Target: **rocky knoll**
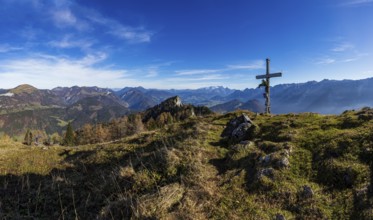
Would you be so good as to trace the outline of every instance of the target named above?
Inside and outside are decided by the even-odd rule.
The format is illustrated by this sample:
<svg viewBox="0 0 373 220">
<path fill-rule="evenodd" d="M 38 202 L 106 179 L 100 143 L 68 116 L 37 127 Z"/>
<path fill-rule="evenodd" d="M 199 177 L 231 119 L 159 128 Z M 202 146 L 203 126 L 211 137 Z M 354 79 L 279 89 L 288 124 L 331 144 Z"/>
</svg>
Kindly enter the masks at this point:
<svg viewBox="0 0 373 220">
<path fill-rule="evenodd" d="M 188 104 L 183 104 L 179 96 L 174 96 L 153 107 L 148 109 L 144 112 L 143 121 L 147 122 L 151 119 L 156 120 L 162 113 L 165 114 L 169 115 L 173 118 L 177 120 L 183 120 L 192 117 L 196 116 L 200 116 L 209 114 L 213 113 L 206 107 L 200 106 L 195 106 Z"/>
</svg>

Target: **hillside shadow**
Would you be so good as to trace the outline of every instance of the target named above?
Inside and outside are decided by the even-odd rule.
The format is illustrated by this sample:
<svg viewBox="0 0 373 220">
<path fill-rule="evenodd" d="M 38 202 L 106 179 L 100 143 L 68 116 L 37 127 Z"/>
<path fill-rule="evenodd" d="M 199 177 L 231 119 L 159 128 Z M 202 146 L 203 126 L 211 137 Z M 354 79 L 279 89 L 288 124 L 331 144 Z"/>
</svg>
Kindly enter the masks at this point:
<svg viewBox="0 0 373 220">
<path fill-rule="evenodd" d="M 126 167 L 132 167 L 135 173 L 145 170 L 149 172 L 155 172 L 159 173 L 165 171 L 165 156 L 160 147 L 163 143 L 157 140 L 146 143 L 143 147 L 137 148 L 130 152 L 123 152 L 123 149 L 106 149 L 102 146 L 92 150 L 75 151 L 67 149 L 60 153 L 59 156 L 64 157 L 62 164 L 66 163 L 70 165 L 64 169 L 53 169 L 47 175 L 43 175 L 28 173 L 21 175 L 15 175 L 9 174 L 0 176 L 0 219 L 114 219 L 130 219 L 133 215 L 133 207 L 135 206 L 138 196 L 156 190 L 157 184 L 163 184 L 156 182 L 147 187 L 133 189 L 134 181 L 131 174 L 121 173 L 121 168 Z M 112 157 L 108 159 L 98 157 L 98 161 L 92 161 L 98 153 L 109 155 L 122 155 L 118 157 Z M 176 179 L 171 179 L 168 181 L 179 181 Z M 98 148 L 101 152 L 96 152 Z"/>
<path fill-rule="evenodd" d="M 235 176 L 239 174 L 243 169 L 245 172 L 245 187 L 246 191 L 250 193 L 251 191 L 251 186 L 255 179 L 256 178 L 254 178 L 257 172 L 255 168 L 255 166 L 257 159 L 257 154 L 253 153 L 237 160 L 234 160 L 227 156 L 223 158 L 219 159 L 212 159 L 208 162 L 215 166 L 218 171 L 219 176 L 220 175 L 224 175 L 228 173 L 228 171 L 236 171 L 232 174 L 229 174 Z M 226 181 L 228 182 L 231 180 L 229 179 Z"/>
</svg>

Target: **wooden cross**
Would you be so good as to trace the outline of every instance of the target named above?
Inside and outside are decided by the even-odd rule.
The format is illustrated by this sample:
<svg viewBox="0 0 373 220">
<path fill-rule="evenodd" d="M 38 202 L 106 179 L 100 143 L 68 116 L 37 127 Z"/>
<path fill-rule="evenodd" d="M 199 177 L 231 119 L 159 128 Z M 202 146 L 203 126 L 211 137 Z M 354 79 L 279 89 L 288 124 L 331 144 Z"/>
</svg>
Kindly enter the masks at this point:
<svg viewBox="0 0 373 220">
<path fill-rule="evenodd" d="M 266 107 L 265 113 L 270 114 L 270 78 L 275 77 L 281 77 L 282 75 L 282 73 L 281 72 L 275 73 L 270 74 L 270 69 L 269 67 L 270 59 L 267 58 L 266 61 L 266 74 L 264 75 L 258 75 L 257 74 L 256 79 L 263 79 L 262 82 L 263 83 L 259 85 L 259 87 L 264 86 L 265 88 L 265 93 L 263 94 L 266 99 L 265 105 Z"/>
</svg>

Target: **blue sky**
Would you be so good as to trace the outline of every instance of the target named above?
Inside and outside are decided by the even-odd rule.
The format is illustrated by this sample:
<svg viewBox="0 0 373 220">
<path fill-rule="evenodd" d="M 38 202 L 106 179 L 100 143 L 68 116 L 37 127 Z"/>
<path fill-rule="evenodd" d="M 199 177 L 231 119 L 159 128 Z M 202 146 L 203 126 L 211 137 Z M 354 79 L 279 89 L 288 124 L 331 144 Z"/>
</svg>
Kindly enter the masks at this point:
<svg viewBox="0 0 373 220">
<path fill-rule="evenodd" d="M 259 82 L 254 75 L 265 73 L 265 58 L 271 58 L 271 72 L 283 71 L 283 77 L 271 80 L 272 84 L 305 82 L 310 80 L 335 79 L 359 79 L 373 77 L 373 0 L 198 0 L 4 0 L 0 0 L 0 88 L 11 88 L 23 83 L 27 83 L 40 88 L 52 88 L 58 86 L 96 86 L 108 88 L 122 88 L 126 86 L 142 86 L 148 88 L 178 89 L 214 86 L 222 86 L 239 89 L 256 87 Z"/>
</svg>

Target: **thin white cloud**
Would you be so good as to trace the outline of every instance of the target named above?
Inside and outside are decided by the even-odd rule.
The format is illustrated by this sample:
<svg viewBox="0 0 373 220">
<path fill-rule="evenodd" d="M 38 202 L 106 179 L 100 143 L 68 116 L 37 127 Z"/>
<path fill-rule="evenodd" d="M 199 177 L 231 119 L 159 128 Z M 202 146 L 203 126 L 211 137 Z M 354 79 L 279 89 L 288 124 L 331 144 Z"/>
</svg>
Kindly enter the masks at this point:
<svg viewBox="0 0 373 220">
<path fill-rule="evenodd" d="M 348 43 L 342 43 L 331 49 L 331 51 L 336 52 L 342 52 L 353 49 L 356 47 L 352 44 Z"/>
<path fill-rule="evenodd" d="M 8 52 L 21 50 L 24 48 L 20 47 L 14 47 L 7 44 L 3 44 L 5 45 L 0 45 L 0 53 L 8 53 Z"/>
<path fill-rule="evenodd" d="M 350 0 L 348 1 L 347 1 L 341 4 L 341 6 L 357 6 L 364 5 L 368 4 L 373 3 L 373 0 Z"/>
<path fill-rule="evenodd" d="M 91 47 L 94 43 L 94 41 L 89 39 L 81 39 L 75 38 L 71 35 L 65 35 L 62 39 L 58 40 L 55 40 L 48 42 L 48 45 L 53 47 L 60 48 L 77 48 L 86 49 Z"/>
<path fill-rule="evenodd" d="M 142 26 L 138 27 L 134 27 L 127 25 L 125 25 L 113 19 L 107 18 L 103 16 L 97 12 L 92 10 L 86 10 L 86 14 L 85 15 L 87 19 L 94 23 L 102 26 L 108 29 L 107 33 L 120 39 L 126 40 L 127 42 L 132 43 L 146 43 L 150 42 L 152 37 L 154 34 L 154 32 L 148 30 L 144 27 Z"/>
<path fill-rule="evenodd" d="M 115 69 L 95 68 L 94 65 L 102 61 L 106 55 L 102 54 L 93 54 L 77 60 L 61 57 L 56 57 L 48 55 L 36 55 L 35 58 L 31 58 L 8 60 L 0 62 L 0 75 L 2 79 L 0 83 L 0 88 L 7 88 L 16 86 L 23 83 L 27 83 L 35 86 L 39 88 L 52 88 L 57 86 L 90 85 L 94 85 L 104 87 L 125 85 L 124 83 L 127 71 L 122 69 Z"/>
<path fill-rule="evenodd" d="M 147 74 L 144 76 L 147 78 L 151 78 L 156 77 L 160 74 L 154 69 L 150 69 L 152 70 L 149 70 Z"/>
<path fill-rule="evenodd" d="M 322 59 L 318 59 L 316 62 L 316 64 L 326 65 L 327 64 L 332 64 L 336 62 L 336 59 L 330 58 L 320 58 Z"/>
<path fill-rule="evenodd" d="M 103 61 L 107 58 L 107 54 L 100 52 L 101 53 L 89 54 L 87 55 L 83 58 L 77 61 L 75 62 L 83 66 L 90 66 L 99 63 Z"/>
<path fill-rule="evenodd" d="M 65 28 L 69 27 L 74 28 L 80 31 L 83 31 L 88 30 L 91 28 L 89 24 L 84 21 L 85 20 L 80 19 L 75 15 L 73 13 L 69 8 L 65 8 L 59 9 L 52 9 L 51 11 L 51 15 L 55 25 L 60 28 Z"/>
<path fill-rule="evenodd" d="M 52 16 L 54 20 L 58 26 L 72 26 L 76 24 L 77 23 L 77 19 L 72 13 L 69 9 L 62 9 L 60 10 L 52 11 Z"/>
<path fill-rule="evenodd" d="M 364 57 L 368 56 L 370 54 L 366 53 L 359 53 L 356 51 L 351 52 L 353 53 L 340 53 L 329 56 L 324 57 L 317 59 L 316 58 L 315 64 L 319 64 L 324 65 L 339 63 L 345 63 L 357 61 Z"/>
<path fill-rule="evenodd" d="M 223 70 L 219 69 L 196 69 L 194 70 L 181 70 L 175 71 L 176 73 L 176 75 L 180 76 L 197 75 L 212 73 L 215 73 Z"/>
<path fill-rule="evenodd" d="M 151 41 L 151 36 L 152 38 L 153 33 L 148 31 L 143 28 L 134 28 L 126 26 L 120 25 L 119 26 L 110 30 L 109 33 L 121 39 L 127 40 L 128 42 L 133 43 L 146 43 Z"/>
<path fill-rule="evenodd" d="M 265 62 L 262 60 L 257 60 L 255 61 L 250 62 L 252 63 L 241 65 L 228 65 L 228 69 L 233 69 L 231 70 L 238 69 L 252 70 L 259 69 L 264 69 L 265 67 Z"/>
<path fill-rule="evenodd" d="M 352 58 L 348 58 L 340 61 L 344 63 L 356 61 L 360 58 L 359 57 L 356 57 Z"/>
<path fill-rule="evenodd" d="M 227 79 L 229 78 L 220 74 L 206 74 L 206 75 L 198 77 L 175 77 L 167 78 L 166 81 L 179 82 L 197 81 L 205 81 L 218 80 L 222 80 Z"/>
<path fill-rule="evenodd" d="M 265 68 L 264 61 L 260 60 L 256 60 L 249 63 L 237 65 L 227 65 L 227 67 L 226 68 L 216 69 L 199 69 L 185 70 L 181 70 L 175 71 L 178 76 L 197 75 L 213 73 L 224 72 L 235 70 L 250 70 L 263 69 Z"/>
</svg>

